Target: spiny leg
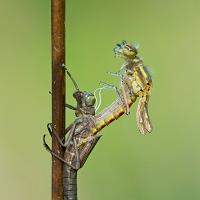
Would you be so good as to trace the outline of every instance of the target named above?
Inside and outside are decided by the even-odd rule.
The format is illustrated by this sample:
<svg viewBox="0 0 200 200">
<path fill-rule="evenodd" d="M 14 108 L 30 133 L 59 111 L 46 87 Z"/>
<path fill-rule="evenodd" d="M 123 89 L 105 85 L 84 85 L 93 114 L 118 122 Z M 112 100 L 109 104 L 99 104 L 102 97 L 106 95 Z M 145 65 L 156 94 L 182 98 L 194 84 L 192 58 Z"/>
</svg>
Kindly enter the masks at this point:
<svg viewBox="0 0 200 200">
<path fill-rule="evenodd" d="M 79 91 L 78 85 L 77 84 L 75 80 L 72 76 L 71 74 L 65 65 L 65 64 L 60 65 L 64 68 L 67 73 L 67 74 L 73 83 L 77 91 Z"/>
<path fill-rule="evenodd" d="M 62 158 L 52 151 L 48 144 L 47 144 L 45 139 L 46 135 L 44 133 L 43 138 L 43 144 L 46 150 L 54 156 L 63 162 L 67 163 L 66 162 L 63 158 Z"/>
<path fill-rule="evenodd" d="M 58 135 L 55 131 L 55 129 L 53 132 L 52 127 L 52 123 L 48 123 L 47 126 L 47 128 L 52 138 L 52 133 L 54 135 L 61 146 L 63 147 L 63 145 L 64 145 L 62 141 Z"/>
<path fill-rule="evenodd" d="M 76 110 L 76 107 L 75 107 L 71 105 L 66 103 L 65 106 L 67 108 L 72 110 Z M 52 95 L 52 92 L 50 90 L 49 93 L 50 94 Z"/>
<path fill-rule="evenodd" d="M 52 138 L 52 123 L 48 123 L 47 126 L 48 131 Z"/>
<path fill-rule="evenodd" d="M 46 142 L 45 137 L 47 135 L 43 135 L 43 144 L 45 148 L 51 155 L 55 157 L 59 160 L 70 166 L 72 168 L 76 170 L 78 169 L 74 167 L 68 162 L 62 158 L 54 152 L 52 150 L 48 145 Z"/>
<path fill-rule="evenodd" d="M 73 137 L 76 126 L 76 123 L 74 123 L 74 125 L 73 123 L 68 136 L 66 139 L 65 143 L 62 145 L 65 147 L 67 147 L 70 143 Z"/>
<path fill-rule="evenodd" d="M 73 110 L 77 110 L 77 108 L 71 105 L 66 103 L 65 106 L 67 108 Z"/>
<path fill-rule="evenodd" d="M 47 126 L 47 128 L 51 136 L 52 136 L 52 133 L 54 135 L 59 143 L 62 147 L 65 147 L 65 144 L 63 142 L 64 138 L 62 139 L 61 140 L 59 136 L 54 129 L 54 132 L 52 129 L 52 123 L 48 123 Z M 71 129 L 73 124 L 70 124 L 65 130 L 65 136 L 67 132 Z"/>
</svg>

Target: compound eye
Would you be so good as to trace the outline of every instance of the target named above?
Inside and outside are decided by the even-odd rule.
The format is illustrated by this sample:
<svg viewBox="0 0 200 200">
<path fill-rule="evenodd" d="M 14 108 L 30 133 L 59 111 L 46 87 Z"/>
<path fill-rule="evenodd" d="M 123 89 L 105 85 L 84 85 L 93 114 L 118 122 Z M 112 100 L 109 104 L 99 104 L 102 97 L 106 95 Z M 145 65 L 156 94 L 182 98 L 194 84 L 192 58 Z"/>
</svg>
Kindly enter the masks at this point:
<svg viewBox="0 0 200 200">
<path fill-rule="evenodd" d="M 89 107 L 94 106 L 94 105 L 96 101 L 95 97 L 93 96 L 95 95 L 90 94 L 88 95 L 86 95 L 85 98 L 85 102 L 86 106 L 88 106 Z"/>
<path fill-rule="evenodd" d="M 127 45 L 126 44 L 125 48 L 130 51 L 131 51 L 131 48 Z"/>
<path fill-rule="evenodd" d="M 137 49 L 128 45 L 126 45 L 124 51 L 126 55 L 133 56 L 137 55 Z"/>
<path fill-rule="evenodd" d="M 81 102 L 83 97 L 84 97 L 84 93 L 81 91 L 75 91 L 73 94 L 73 96 L 76 100 L 77 102 Z"/>
</svg>

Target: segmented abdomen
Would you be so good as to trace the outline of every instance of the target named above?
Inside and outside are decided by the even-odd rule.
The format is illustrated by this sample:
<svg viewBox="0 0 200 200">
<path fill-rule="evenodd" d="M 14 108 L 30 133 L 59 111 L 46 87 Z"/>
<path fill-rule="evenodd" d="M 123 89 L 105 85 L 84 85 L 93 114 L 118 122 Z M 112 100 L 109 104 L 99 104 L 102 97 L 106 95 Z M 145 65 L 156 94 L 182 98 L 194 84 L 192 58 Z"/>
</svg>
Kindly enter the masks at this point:
<svg viewBox="0 0 200 200">
<path fill-rule="evenodd" d="M 106 126 L 108 126 L 112 121 L 116 120 L 122 115 L 126 112 L 124 105 L 124 104 L 119 96 L 114 102 L 95 117 L 96 119 L 96 125 L 92 130 L 93 135 L 94 135 L 98 132 L 103 128 Z M 128 100 L 129 108 L 136 100 L 136 96 L 130 96 L 129 98 L 128 96 Z"/>
<path fill-rule="evenodd" d="M 64 196 L 64 200 L 77 200 L 77 171 L 73 169 L 69 166 L 67 164 L 63 164 L 63 186 Z"/>
</svg>

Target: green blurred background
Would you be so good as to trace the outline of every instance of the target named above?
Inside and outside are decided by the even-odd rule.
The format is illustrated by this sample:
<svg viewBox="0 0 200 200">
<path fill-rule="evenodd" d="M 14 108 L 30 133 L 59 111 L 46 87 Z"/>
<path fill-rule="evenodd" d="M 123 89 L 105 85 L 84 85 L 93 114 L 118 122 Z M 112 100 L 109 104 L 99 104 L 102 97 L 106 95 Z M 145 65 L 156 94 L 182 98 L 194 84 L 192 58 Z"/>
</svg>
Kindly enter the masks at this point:
<svg viewBox="0 0 200 200">
<path fill-rule="evenodd" d="M 136 103 L 132 108 L 130 116 L 124 116 L 102 131 L 104 135 L 94 150 L 84 167 L 80 170 L 78 180 L 79 187 L 78 192 L 80 200 L 125 199 L 130 200 L 200 200 L 200 157 L 199 104 L 200 100 L 199 85 L 200 62 L 199 58 L 200 38 L 200 1 L 195 0 L 187 1 L 176 0 L 162 1 L 154 0 L 150 1 L 144 0 L 139 1 L 129 0 L 119 1 L 67 0 L 67 62 L 71 72 L 76 79 L 81 89 L 93 91 L 98 87 L 99 80 L 115 84 L 119 83 L 117 78 L 107 75 L 108 71 L 116 72 L 123 61 L 114 59 L 112 50 L 116 43 L 124 39 L 130 42 L 137 41 L 140 45 L 139 52 L 145 63 L 152 70 L 154 84 L 149 109 L 154 129 L 153 134 L 144 137 L 138 133 L 135 120 Z M 1 89 L 0 118 L 0 199 L 9 200 L 21 200 L 50 199 L 51 193 L 51 157 L 44 149 L 42 145 L 42 134 L 47 133 L 46 123 L 51 121 L 51 98 L 48 92 L 51 88 L 51 67 L 50 8 L 50 0 L 42 1 L 38 0 L 30 1 L 20 0 L 18 1 L 1 1 L 0 14 L 0 70 Z M 113 91 L 104 91 L 103 96 L 103 105 L 101 109 L 115 99 L 116 95 Z M 74 89 L 71 83 L 67 80 L 67 101 L 73 105 L 72 93 Z M 74 119 L 73 112 L 67 112 L 67 125 Z"/>
</svg>

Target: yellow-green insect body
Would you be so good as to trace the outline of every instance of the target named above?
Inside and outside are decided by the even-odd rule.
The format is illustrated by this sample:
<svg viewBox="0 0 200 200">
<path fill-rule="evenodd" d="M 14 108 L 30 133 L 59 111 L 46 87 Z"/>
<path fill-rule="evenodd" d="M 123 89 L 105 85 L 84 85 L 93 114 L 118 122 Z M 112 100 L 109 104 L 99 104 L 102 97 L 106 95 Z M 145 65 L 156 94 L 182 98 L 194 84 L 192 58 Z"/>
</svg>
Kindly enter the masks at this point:
<svg viewBox="0 0 200 200">
<path fill-rule="evenodd" d="M 140 97 L 144 96 L 145 95 L 150 95 L 150 91 L 152 87 L 152 80 L 150 75 L 145 66 L 139 65 L 140 66 L 136 66 L 133 70 L 133 73 L 132 80 L 131 80 L 134 93 Z"/>
<path fill-rule="evenodd" d="M 121 44 L 117 44 L 117 46 L 114 50 L 115 56 L 117 57 L 121 57 L 123 58 L 125 62 L 123 65 L 124 71 L 122 75 L 122 82 L 126 83 L 126 84 L 131 92 L 130 93 L 135 95 L 140 98 L 139 101 L 137 110 L 136 115 L 136 119 L 137 125 L 139 129 L 142 134 L 145 134 L 152 131 L 152 127 L 149 116 L 148 111 L 148 102 L 152 87 L 152 79 L 150 74 L 148 70 L 144 65 L 142 61 L 137 54 L 138 54 L 137 48 L 133 45 L 129 44 L 125 41 L 121 41 L 123 42 Z M 123 95 L 126 103 L 129 94 L 125 93 Z M 125 87 L 124 83 L 121 88 Z"/>
<path fill-rule="evenodd" d="M 150 75 L 148 71 L 143 65 L 139 65 L 139 66 L 134 68 L 133 72 L 133 76 L 132 85 L 134 93 L 140 97 L 136 114 L 136 119 L 137 125 L 141 133 L 145 134 L 145 133 L 153 131 L 152 130 L 152 126 L 149 118 L 148 109 L 148 100 L 151 92 L 152 86 L 152 80 Z"/>
</svg>

